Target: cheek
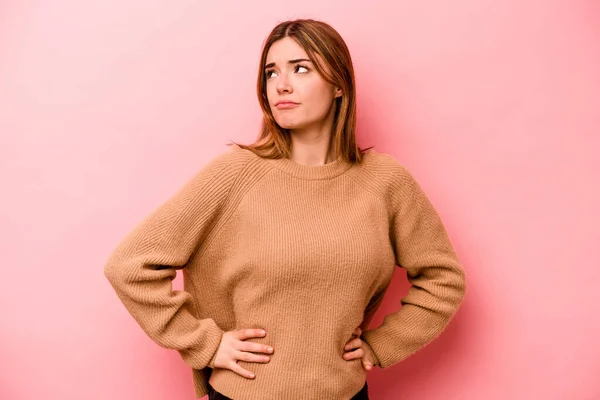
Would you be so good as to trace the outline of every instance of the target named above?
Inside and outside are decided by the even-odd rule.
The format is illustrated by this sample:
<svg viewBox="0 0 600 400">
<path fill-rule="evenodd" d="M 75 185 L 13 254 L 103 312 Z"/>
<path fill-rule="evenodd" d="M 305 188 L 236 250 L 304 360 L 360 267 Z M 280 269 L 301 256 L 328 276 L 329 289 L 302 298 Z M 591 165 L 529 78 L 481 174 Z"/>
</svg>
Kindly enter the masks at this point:
<svg viewBox="0 0 600 400">
<path fill-rule="evenodd" d="M 266 87 L 265 91 L 266 93 L 268 103 L 271 104 L 276 95 L 276 91 L 273 85 L 267 84 Z"/>
<path fill-rule="evenodd" d="M 315 83 L 306 88 L 305 95 L 310 108 L 313 113 L 320 114 L 327 114 L 332 104 L 333 97 L 328 87 L 324 85 L 319 83 Z"/>
<path fill-rule="evenodd" d="M 304 84 L 299 88 L 305 96 L 311 98 L 312 102 L 319 98 L 322 94 L 323 86 L 319 80 L 315 79 L 309 79 L 302 83 Z"/>
</svg>

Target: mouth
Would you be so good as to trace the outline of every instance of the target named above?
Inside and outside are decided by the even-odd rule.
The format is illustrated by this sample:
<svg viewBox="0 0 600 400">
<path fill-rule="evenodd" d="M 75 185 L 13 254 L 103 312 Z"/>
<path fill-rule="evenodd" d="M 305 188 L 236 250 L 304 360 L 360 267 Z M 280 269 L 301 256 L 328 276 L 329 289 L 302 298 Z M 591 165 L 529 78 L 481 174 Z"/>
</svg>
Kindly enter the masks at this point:
<svg viewBox="0 0 600 400">
<path fill-rule="evenodd" d="M 297 103 L 289 101 L 279 101 L 281 102 L 277 102 L 275 106 L 279 109 L 286 109 L 293 108 L 299 105 L 299 103 Z"/>
</svg>

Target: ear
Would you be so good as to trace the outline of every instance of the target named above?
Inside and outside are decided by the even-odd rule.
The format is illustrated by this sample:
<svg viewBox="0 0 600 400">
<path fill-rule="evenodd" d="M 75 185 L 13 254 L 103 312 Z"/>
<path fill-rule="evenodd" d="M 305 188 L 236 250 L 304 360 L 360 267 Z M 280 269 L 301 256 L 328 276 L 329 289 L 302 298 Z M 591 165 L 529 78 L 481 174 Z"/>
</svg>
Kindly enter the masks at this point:
<svg viewBox="0 0 600 400">
<path fill-rule="evenodd" d="M 342 89 L 338 88 L 337 87 L 335 93 L 334 98 L 341 97 L 342 95 Z"/>
</svg>

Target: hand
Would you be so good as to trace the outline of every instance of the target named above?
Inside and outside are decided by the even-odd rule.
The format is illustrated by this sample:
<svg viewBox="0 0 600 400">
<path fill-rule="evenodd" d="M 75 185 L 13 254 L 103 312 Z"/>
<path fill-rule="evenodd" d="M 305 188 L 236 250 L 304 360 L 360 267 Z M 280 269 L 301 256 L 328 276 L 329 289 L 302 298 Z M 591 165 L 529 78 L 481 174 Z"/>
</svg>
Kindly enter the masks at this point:
<svg viewBox="0 0 600 400">
<path fill-rule="evenodd" d="M 243 329 L 233 331 L 225 332 L 222 337 L 220 345 L 215 354 L 214 363 L 214 368 L 222 368 L 229 369 L 243 377 L 246 377 L 251 379 L 255 377 L 254 373 L 243 368 L 237 363 L 238 360 L 252 362 L 257 362 L 266 363 L 270 361 L 270 356 L 254 354 L 252 353 L 273 353 L 272 347 L 262 344 L 244 341 L 247 339 L 257 337 L 264 337 L 267 333 L 260 329 Z"/>
<path fill-rule="evenodd" d="M 370 346 L 365 342 L 361 340 L 360 336 L 362 332 L 360 328 L 357 328 L 352 335 L 357 337 L 347 342 L 344 348 L 346 352 L 343 356 L 345 360 L 350 360 L 358 358 L 362 358 L 363 367 L 368 371 L 372 370 L 373 367 L 379 363 L 378 360 Z"/>
</svg>

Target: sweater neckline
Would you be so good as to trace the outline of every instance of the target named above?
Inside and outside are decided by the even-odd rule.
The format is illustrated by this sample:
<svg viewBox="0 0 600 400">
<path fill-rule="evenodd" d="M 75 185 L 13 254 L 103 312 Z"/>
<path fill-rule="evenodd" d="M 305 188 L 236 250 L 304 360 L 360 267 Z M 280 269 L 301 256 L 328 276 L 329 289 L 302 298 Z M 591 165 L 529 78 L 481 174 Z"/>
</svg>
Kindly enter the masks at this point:
<svg viewBox="0 0 600 400">
<path fill-rule="evenodd" d="M 342 155 L 335 160 L 326 164 L 318 165 L 309 165 L 301 164 L 288 158 L 270 159 L 269 162 L 282 171 L 288 174 L 301 179 L 310 180 L 330 179 L 342 174 L 351 168 L 352 164 L 343 160 Z"/>
</svg>

